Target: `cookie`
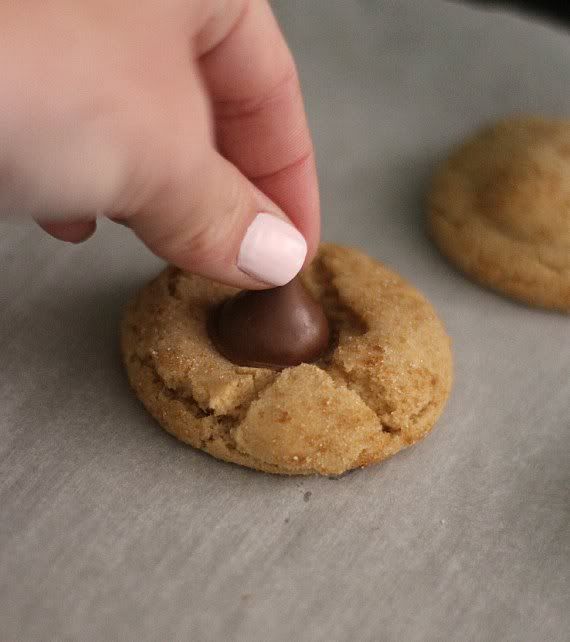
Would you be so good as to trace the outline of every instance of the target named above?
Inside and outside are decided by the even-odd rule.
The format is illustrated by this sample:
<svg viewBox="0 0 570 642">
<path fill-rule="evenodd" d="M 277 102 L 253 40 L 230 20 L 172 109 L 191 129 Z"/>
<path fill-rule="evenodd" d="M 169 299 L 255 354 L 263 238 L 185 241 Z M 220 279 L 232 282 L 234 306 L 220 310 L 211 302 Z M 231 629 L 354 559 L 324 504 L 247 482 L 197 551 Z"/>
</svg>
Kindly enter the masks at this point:
<svg viewBox="0 0 570 642">
<path fill-rule="evenodd" d="M 268 368 L 237 366 L 218 353 L 210 339 L 207 327 L 211 311 L 237 290 L 169 267 L 147 285 L 128 306 L 121 327 L 122 352 L 129 380 L 140 400 L 163 428 L 185 442 L 220 459 L 272 473 L 335 475 L 382 460 L 425 437 L 440 415 L 450 391 L 452 372 L 450 343 L 440 320 L 424 297 L 397 274 L 357 250 L 325 244 L 301 278 L 310 295 L 322 302 L 331 327 L 330 348 L 318 361 L 278 370 Z"/>
<path fill-rule="evenodd" d="M 529 117 L 507 119 L 482 131 L 455 151 L 436 175 L 428 200 L 429 233 L 442 253 L 455 265 L 476 281 L 530 305 L 570 312 L 570 120 L 550 120 Z"/>
</svg>

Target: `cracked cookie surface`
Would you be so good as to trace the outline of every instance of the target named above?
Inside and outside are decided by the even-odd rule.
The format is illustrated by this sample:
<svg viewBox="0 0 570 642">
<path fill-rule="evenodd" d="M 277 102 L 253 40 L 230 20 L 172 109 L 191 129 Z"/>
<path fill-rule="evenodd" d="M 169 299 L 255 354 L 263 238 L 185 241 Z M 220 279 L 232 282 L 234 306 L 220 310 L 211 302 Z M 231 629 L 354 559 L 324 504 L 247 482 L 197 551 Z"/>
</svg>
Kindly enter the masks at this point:
<svg viewBox="0 0 570 642">
<path fill-rule="evenodd" d="M 432 307 L 420 293 L 391 270 L 356 250 L 325 244 L 301 278 L 311 294 L 322 302 L 332 327 L 331 348 L 319 362 L 278 370 L 235 366 L 216 351 L 207 335 L 207 319 L 211 309 L 237 290 L 169 267 L 146 286 L 129 305 L 123 319 L 121 337 L 123 356 L 131 385 L 149 412 L 170 434 L 221 459 L 271 473 L 335 475 L 385 459 L 426 436 L 439 416 L 451 389 L 452 367 L 449 340 Z"/>
<path fill-rule="evenodd" d="M 521 117 L 504 120 L 482 131 L 459 147 L 436 174 L 428 200 L 428 215 L 431 236 L 444 255 L 465 273 L 478 282 L 531 305 L 570 312 L 570 120 L 548 120 L 540 118 Z"/>
</svg>

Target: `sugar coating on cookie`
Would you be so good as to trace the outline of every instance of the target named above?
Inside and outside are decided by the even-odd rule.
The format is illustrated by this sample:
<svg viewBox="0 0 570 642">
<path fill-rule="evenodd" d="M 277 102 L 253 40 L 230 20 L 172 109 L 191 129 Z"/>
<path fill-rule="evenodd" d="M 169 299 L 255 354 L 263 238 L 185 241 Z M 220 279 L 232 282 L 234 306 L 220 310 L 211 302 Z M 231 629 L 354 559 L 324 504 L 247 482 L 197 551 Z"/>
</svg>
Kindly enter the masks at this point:
<svg viewBox="0 0 570 642">
<path fill-rule="evenodd" d="M 428 199 L 429 224 L 431 236 L 444 255 L 476 281 L 531 305 L 570 312 L 570 120 L 548 120 L 541 118 L 520 117 L 504 120 L 483 130 L 455 150 L 436 174 Z"/>
<path fill-rule="evenodd" d="M 132 387 L 150 413 L 169 432 L 185 442 L 221 459 L 271 473 L 335 475 L 385 459 L 422 438 L 429 432 L 442 411 L 451 387 L 452 365 L 449 339 L 433 308 L 419 292 L 391 270 L 356 250 L 325 244 L 301 278 L 309 292 L 322 303 L 332 328 L 331 349 L 317 362 L 279 370 L 236 366 L 218 353 L 209 338 L 207 324 L 210 311 L 237 290 L 169 267 L 145 287 L 129 305 L 122 323 L 121 341 L 124 360 Z"/>
</svg>

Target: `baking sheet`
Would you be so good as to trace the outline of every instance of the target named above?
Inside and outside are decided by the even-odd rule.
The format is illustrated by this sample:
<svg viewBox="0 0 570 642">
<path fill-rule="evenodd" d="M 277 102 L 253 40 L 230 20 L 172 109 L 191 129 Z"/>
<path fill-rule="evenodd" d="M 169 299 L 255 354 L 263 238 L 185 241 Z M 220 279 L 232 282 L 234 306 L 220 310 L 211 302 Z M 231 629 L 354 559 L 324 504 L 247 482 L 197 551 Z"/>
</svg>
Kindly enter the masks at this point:
<svg viewBox="0 0 570 642">
<path fill-rule="evenodd" d="M 445 263 L 424 237 L 421 201 L 429 175 L 450 146 L 485 121 L 516 111 L 568 115 L 570 100 L 570 41 L 565 33 L 518 18 L 430 0 L 337 2 L 282 0 L 274 5 L 298 59 L 319 158 L 325 239 L 356 245 L 400 271 L 428 295 L 441 314 L 454 341 L 456 381 L 449 407 L 429 439 L 384 464 L 334 480 L 272 477 L 221 463 L 176 442 L 156 426 L 130 394 L 118 360 L 117 327 L 121 307 L 133 291 L 161 267 L 121 226 L 103 225 L 94 239 L 79 247 L 63 246 L 29 225 L 0 225 L 0 640 L 246 640 L 251 641 L 320 640 L 566 640 L 569 629 L 570 318 L 526 308 L 473 285 Z"/>
</svg>

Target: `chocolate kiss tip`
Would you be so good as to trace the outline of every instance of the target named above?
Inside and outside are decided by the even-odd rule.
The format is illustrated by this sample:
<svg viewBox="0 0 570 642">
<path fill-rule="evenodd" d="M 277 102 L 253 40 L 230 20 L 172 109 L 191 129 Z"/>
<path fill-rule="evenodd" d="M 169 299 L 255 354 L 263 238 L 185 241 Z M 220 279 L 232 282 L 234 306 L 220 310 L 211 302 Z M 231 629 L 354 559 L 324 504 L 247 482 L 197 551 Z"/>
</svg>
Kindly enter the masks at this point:
<svg viewBox="0 0 570 642">
<path fill-rule="evenodd" d="M 328 348 L 330 335 L 329 324 L 321 305 L 310 296 L 298 277 L 284 286 L 261 291 L 244 291 L 227 300 L 213 311 L 209 324 L 210 337 L 221 354 L 237 365 L 280 369 L 314 361 L 320 357 Z"/>
</svg>

